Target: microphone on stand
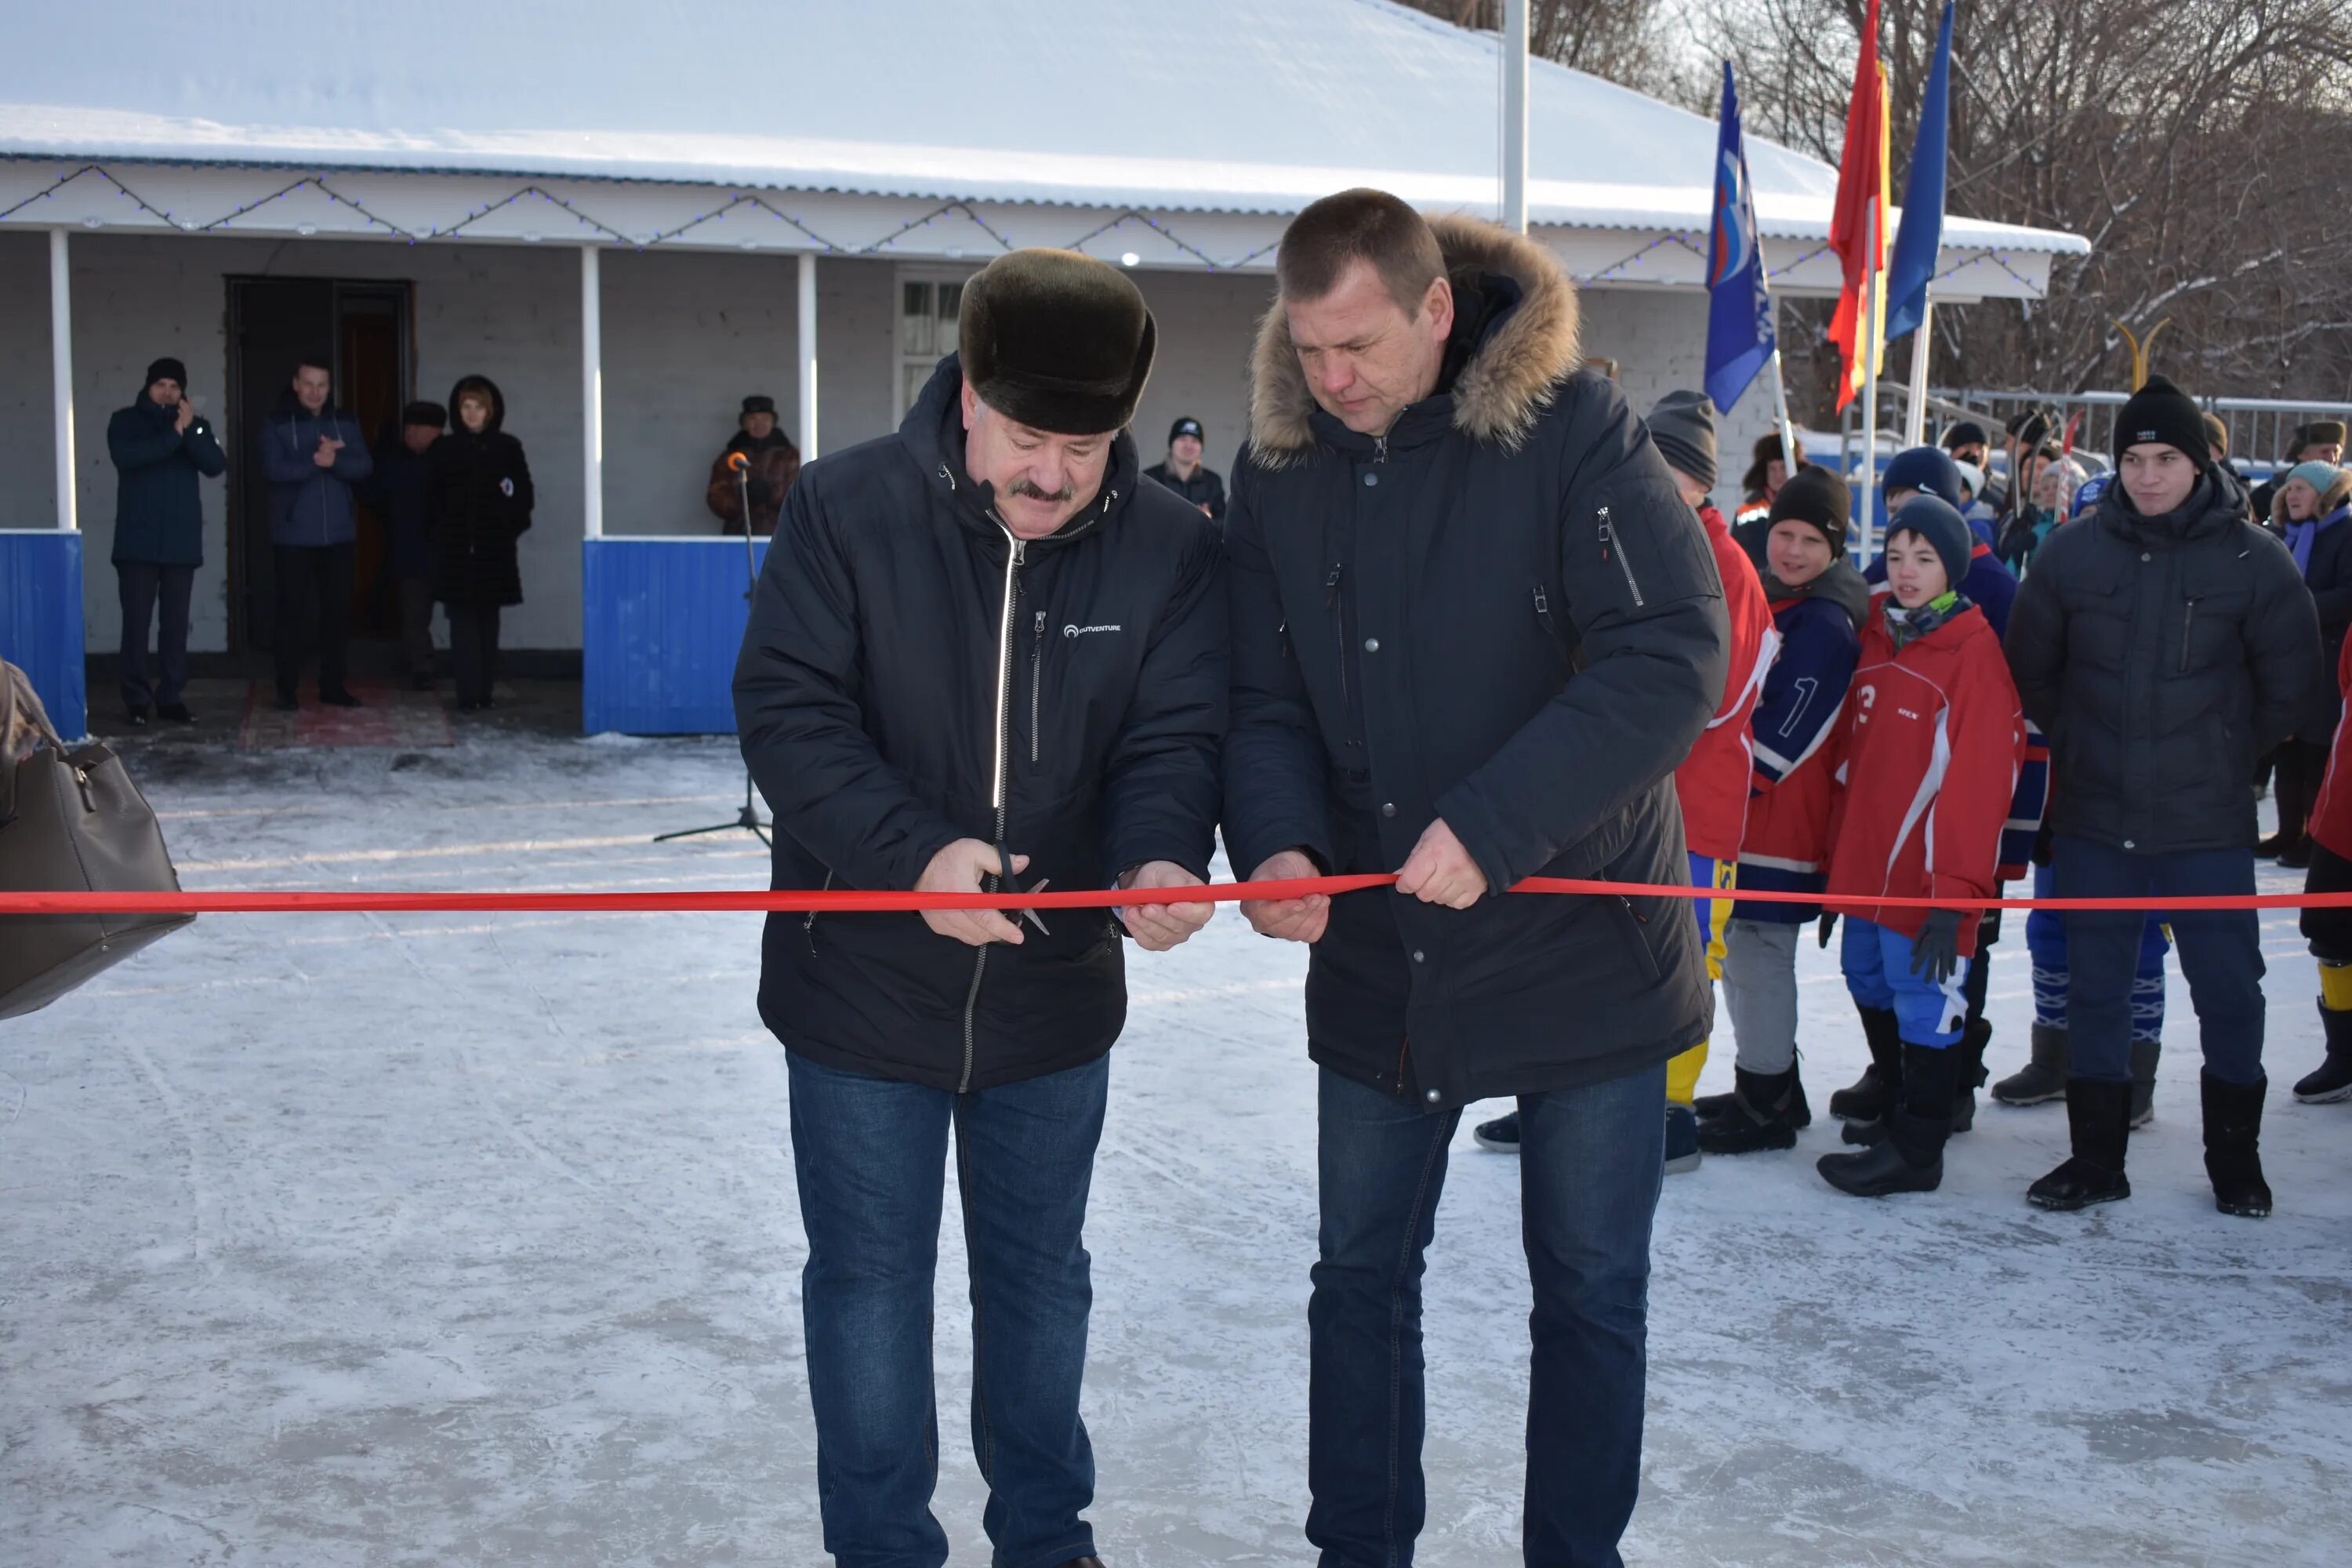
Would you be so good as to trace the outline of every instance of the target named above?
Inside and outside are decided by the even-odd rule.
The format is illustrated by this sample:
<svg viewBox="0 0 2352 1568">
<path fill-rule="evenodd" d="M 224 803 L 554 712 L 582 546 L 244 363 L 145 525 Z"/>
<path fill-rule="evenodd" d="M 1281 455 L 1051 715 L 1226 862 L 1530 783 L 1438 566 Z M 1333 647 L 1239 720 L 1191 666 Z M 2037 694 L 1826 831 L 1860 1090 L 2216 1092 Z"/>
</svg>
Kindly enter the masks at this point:
<svg viewBox="0 0 2352 1568">
<path fill-rule="evenodd" d="M 656 836 L 655 843 L 735 829 L 748 830 L 764 844 L 772 845 L 768 824 L 761 818 L 756 808 L 755 785 L 746 763 L 744 803 L 737 818 L 730 822 Z M 753 543 L 748 489 L 749 458 L 741 451 L 728 452 L 725 464 L 737 477 L 742 510 L 748 582 L 743 596 L 749 607 L 755 596 L 759 563 Z"/>
</svg>

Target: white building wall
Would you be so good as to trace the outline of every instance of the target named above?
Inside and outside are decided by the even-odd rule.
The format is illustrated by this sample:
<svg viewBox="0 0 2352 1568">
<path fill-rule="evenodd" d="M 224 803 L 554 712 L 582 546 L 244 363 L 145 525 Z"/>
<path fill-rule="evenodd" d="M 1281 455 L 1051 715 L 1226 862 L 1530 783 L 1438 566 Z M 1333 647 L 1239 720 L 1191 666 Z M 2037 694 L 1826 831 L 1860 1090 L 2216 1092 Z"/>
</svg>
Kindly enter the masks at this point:
<svg viewBox="0 0 2352 1568">
<path fill-rule="evenodd" d="M 49 529 L 56 524 L 53 402 L 50 391 L 50 339 L 47 235 L 39 232 L 0 232 L 0 529 Z"/>
<path fill-rule="evenodd" d="M 1620 382 L 1636 414 L 1645 414 L 1667 391 L 1703 390 L 1708 300 L 1704 291 L 1595 288 L 1581 292 L 1583 349 L 1588 357 L 1616 360 Z M 1714 498 L 1728 515 L 1739 499 L 1738 481 L 1748 464 L 1753 442 L 1774 427 L 1773 401 L 1768 376 L 1760 374 L 1717 428 L 1718 478 Z"/>
</svg>

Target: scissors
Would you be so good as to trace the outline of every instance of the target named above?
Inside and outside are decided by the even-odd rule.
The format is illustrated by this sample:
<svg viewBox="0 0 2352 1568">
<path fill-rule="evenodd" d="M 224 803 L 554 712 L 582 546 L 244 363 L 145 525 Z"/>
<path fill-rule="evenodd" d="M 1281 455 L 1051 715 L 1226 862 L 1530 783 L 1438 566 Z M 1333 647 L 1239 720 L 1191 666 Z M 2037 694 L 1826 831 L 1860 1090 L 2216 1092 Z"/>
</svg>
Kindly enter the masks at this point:
<svg viewBox="0 0 2352 1568">
<path fill-rule="evenodd" d="M 1040 879 L 1033 887 L 1024 889 L 1011 870 L 1013 856 L 1001 840 L 997 846 L 1001 870 L 1000 880 L 1004 890 L 1015 893 L 1036 893 L 1045 891 L 1051 879 Z M 1038 910 L 1032 909 L 1024 909 L 1018 911 L 1021 918 L 1035 928 L 1040 934 L 1050 936 L 1050 931 Z"/>
</svg>

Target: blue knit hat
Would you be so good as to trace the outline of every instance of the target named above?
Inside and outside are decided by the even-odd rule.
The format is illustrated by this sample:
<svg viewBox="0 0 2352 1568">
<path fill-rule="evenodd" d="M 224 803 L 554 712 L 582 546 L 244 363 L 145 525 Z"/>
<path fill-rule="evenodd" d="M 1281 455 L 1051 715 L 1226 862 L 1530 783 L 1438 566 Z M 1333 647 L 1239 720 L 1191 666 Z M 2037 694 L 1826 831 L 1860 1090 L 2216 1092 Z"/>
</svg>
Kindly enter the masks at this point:
<svg viewBox="0 0 2352 1568">
<path fill-rule="evenodd" d="M 1885 535 L 1889 542 L 1904 531 L 1917 534 L 1935 549 L 1946 571 L 1949 587 L 1958 589 L 1969 569 L 1973 554 L 1974 536 L 1958 510 L 1937 496 L 1924 490 L 1903 503 L 1889 520 Z"/>
<path fill-rule="evenodd" d="M 2347 470 L 2336 465 L 2319 460 L 2310 460 L 2294 465 L 2280 480 L 2283 485 L 2286 480 L 2300 479 L 2310 485 L 2318 495 L 2325 498 L 2332 487 L 2341 479 Z"/>
<path fill-rule="evenodd" d="M 1884 472 L 1883 489 L 1885 493 L 1905 488 L 1937 497 L 1957 510 L 1964 505 L 1960 477 L 1956 462 L 1946 450 L 1937 447 L 1922 446 L 1897 452 L 1889 461 Z"/>
<path fill-rule="evenodd" d="M 2077 488 L 2074 494 L 2068 513 L 2070 519 L 2079 517 L 2095 507 L 2112 483 L 2113 476 L 2109 473 L 2100 473 L 2093 476 Z"/>
</svg>

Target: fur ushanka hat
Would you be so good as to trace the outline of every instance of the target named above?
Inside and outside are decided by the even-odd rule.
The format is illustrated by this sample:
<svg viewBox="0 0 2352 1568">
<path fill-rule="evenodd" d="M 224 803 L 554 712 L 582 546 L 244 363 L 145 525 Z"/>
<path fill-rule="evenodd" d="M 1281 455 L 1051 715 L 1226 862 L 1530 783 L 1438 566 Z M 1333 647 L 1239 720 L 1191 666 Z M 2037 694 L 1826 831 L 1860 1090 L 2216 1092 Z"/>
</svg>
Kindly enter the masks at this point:
<svg viewBox="0 0 2352 1568">
<path fill-rule="evenodd" d="M 1119 429 L 1129 424 L 1144 389 L 1156 351 L 1156 325 L 1136 285 L 1118 268 L 1075 251 L 1025 247 L 997 258 L 967 282 L 961 303 L 959 338 L 960 368 L 981 400 L 1005 416 L 1040 430 L 1065 435 L 1095 435 Z"/>
</svg>

